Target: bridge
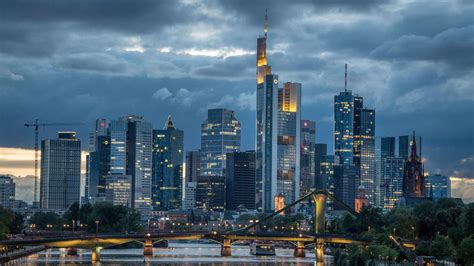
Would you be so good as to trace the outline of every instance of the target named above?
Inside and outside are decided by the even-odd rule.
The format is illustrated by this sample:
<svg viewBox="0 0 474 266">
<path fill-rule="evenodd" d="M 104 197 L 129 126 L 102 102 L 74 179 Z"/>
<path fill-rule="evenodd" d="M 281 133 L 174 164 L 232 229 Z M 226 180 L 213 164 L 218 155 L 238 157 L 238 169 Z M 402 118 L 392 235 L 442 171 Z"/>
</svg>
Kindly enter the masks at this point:
<svg viewBox="0 0 474 266">
<path fill-rule="evenodd" d="M 197 240 L 206 239 L 212 241 L 221 245 L 221 256 L 231 256 L 231 250 L 232 244 L 242 241 L 285 241 L 294 244 L 294 257 L 305 257 L 305 248 L 310 245 L 315 245 L 316 262 L 318 266 L 324 264 L 324 252 L 325 246 L 334 244 L 345 245 L 352 243 L 358 243 L 364 245 L 369 245 L 369 240 L 346 235 L 329 234 L 325 233 L 325 202 L 327 197 L 331 198 L 334 202 L 338 203 L 352 214 L 357 215 L 353 209 L 341 202 L 336 198 L 324 190 L 315 190 L 289 205 L 241 229 L 228 232 L 206 231 L 171 232 L 161 233 L 152 232 L 136 234 L 95 234 L 63 235 L 57 236 L 57 235 L 19 239 L 15 239 L 0 241 L 0 247 L 5 246 L 34 246 L 39 245 L 49 247 L 64 248 L 68 248 L 68 254 L 74 254 L 77 248 L 90 249 L 92 253 L 91 259 L 93 263 L 100 261 L 100 251 L 104 248 L 123 244 L 134 241 L 143 243 L 145 256 L 149 256 L 153 255 L 153 245 L 158 242 L 166 240 Z M 293 206 L 310 198 L 314 204 L 315 219 L 314 224 L 314 234 L 267 232 L 251 231 L 249 230 L 263 224 L 266 221 L 293 207 Z M 399 241 L 395 243 L 407 254 L 412 254 L 405 249 L 414 249 L 415 245 L 411 243 Z"/>
</svg>

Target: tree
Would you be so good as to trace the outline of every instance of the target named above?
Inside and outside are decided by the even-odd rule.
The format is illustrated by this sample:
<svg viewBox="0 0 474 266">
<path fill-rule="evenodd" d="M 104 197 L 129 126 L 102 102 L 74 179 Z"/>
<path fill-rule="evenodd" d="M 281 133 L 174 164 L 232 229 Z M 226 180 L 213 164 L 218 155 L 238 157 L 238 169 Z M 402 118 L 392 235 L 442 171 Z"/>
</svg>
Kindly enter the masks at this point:
<svg viewBox="0 0 474 266">
<path fill-rule="evenodd" d="M 463 233 L 467 236 L 469 236 L 474 235 L 474 203 L 470 203 L 466 205 L 465 205 L 463 209 L 462 213 L 460 216 L 460 224 L 463 230 Z"/>
<path fill-rule="evenodd" d="M 15 213 L 12 211 L 8 209 L 7 209 L 0 205 L 0 239 L 5 239 L 6 237 L 10 232 L 10 226 L 13 221 L 14 221 L 15 217 Z"/>
<path fill-rule="evenodd" d="M 448 260 L 453 258 L 454 256 L 455 250 L 453 245 L 450 239 L 444 236 L 440 235 L 435 238 L 435 240 L 431 243 L 430 250 L 430 254 L 438 259 L 444 259 Z"/>
<path fill-rule="evenodd" d="M 34 214 L 30 219 L 29 221 L 30 225 L 34 225 L 34 227 L 38 230 L 42 230 L 51 229 L 47 226 L 52 224 L 52 230 L 62 230 L 63 228 L 61 219 L 59 215 L 53 212 L 40 212 L 42 211 L 34 213 Z"/>
<path fill-rule="evenodd" d="M 408 209 L 400 208 L 393 208 L 384 218 L 387 225 L 388 232 L 394 232 L 398 236 L 409 239 L 414 239 L 416 235 L 416 229 L 417 223 L 416 218 L 413 214 L 412 210 Z"/>
<path fill-rule="evenodd" d="M 456 249 L 456 258 L 464 265 L 474 265 L 474 236 L 470 236 L 469 238 L 465 238 Z"/>
</svg>

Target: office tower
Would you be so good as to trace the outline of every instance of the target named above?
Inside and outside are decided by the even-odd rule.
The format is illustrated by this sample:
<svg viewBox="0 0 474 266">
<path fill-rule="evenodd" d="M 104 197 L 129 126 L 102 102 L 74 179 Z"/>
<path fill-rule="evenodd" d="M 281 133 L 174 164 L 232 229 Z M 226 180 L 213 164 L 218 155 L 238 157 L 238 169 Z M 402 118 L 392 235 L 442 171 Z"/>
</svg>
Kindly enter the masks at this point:
<svg viewBox="0 0 474 266">
<path fill-rule="evenodd" d="M 111 151 L 110 170 L 111 174 L 131 175 L 132 179 L 131 196 L 132 194 L 131 206 L 141 211 L 145 211 L 150 210 L 151 205 L 152 165 L 152 125 L 139 116 L 130 115 L 114 120 L 109 123 L 109 132 L 111 144 Z"/>
<path fill-rule="evenodd" d="M 100 118 L 102 119 L 97 119 L 95 122 L 94 130 L 93 131 L 89 133 L 89 152 L 96 151 L 97 137 L 102 136 L 107 136 L 107 123 L 106 119 L 104 119 Z"/>
<path fill-rule="evenodd" d="M 311 190 L 315 188 L 315 158 L 316 124 L 314 121 L 306 120 L 302 120 L 300 126 L 301 124 L 301 131 L 300 136 L 301 140 L 300 149 L 300 195 L 304 195 L 308 194 Z"/>
<path fill-rule="evenodd" d="M 185 174 L 185 178 L 186 182 L 196 182 L 197 178 L 200 174 L 200 163 L 201 165 L 200 158 L 200 151 L 188 151 L 187 153 L 186 151 L 186 155 L 185 168 L 186 166 Z"/>
<path fill-rule="evenodd" d="M 434 199 L 444 198 L 448 198 L 451 197 L 451 188 L 450 181 L 449 177 L 443 175 L 437 174 L 433 174 L 435 175 L 428 175 L 426 185 L 426 192 L 427 190 L 426 196 L 431 197 Z"/>
<path fill-rule="evenodd" d="M 256 171 L 255 162 L 255 151 L 247 151 L 243 152 L 227 153 L 226 180 L 226 201 L 225 210 L 237 210 L 242 204 L 246 209 L 255 210 L 255 169 Z"/>
<path fill-rule="evenodd" d="M 107 128 L 107 121 L 104 119 L 97 119 L 95 122 L 94 128 L 89 134 L 89 148 L 88 146 L 89 153 L 95 152 L 97 149 L 97 145 L 102 142 L 97 139 L 100 137 L 104 137 L 108 135 Z M 84 192 L 84 198 L 81 200 L 81 204 L 84 204 L 96 199 L 97 195 L 96 187 L 93 188 L 93 194 L 89 191 L 91 175 L 90 174 L 91 166 L 90 168 L 91 159 L 90 155 L 86 155 L 86 174 Z M 93 185 L 97 186 L 98 180 L 98 176 L 92 177 L 96 183 Z"/>
<path fill-rule="evenodd" d="M 405 162 L 404 166 L 403 185 L 403 197 L 425 197 L 425 182 L 424 171 L 423 167 L 422 158 L 417 155 L 417 146 L 416 141 L 415 134 L 413 134 L 413 140 L 411 146 L 411 154 Z"/>
<path fill-rule="evenodd" d="M 399 136 L 399 152 L 398 156 L 403 158 L 407 160 L 410 154 L 411 150 L 411 145 L 413 142 L 413 140 L 416 140 L 416 152 L 422 159 L 422 140 L 421 136 Z"/>
<path fill-rule="evenodd" d="M 384 204 L 383 201 L 383 194 L 382 187 L 384 183 L 384 159 L 390 157 L 395 157 L 395 137 L 376 137 L 375 142 L 375 198 L 376 196 L 375 204 L 377 207 L 382 208 Z"/>
<path fill-rule="evenodd" d="M 106 178 L 107 175 L 110 174 L 110 136 L 97 136 L 94 151 L 90 152 L 88 159 L 88 173 L 88 200 L 92 203 L 104 200 L 105 196 Z"/>
<path fill-rule="evenodd" d="M 265 21 L 264 36 L 257 39 L 257 93 L 256 122 L 257 192 L 257 209 L 269 212 L 275 209 L 274 197 L 283 193 L 287 205 L 299 198 L 300 194 L 300 147 L 301 97 L 301 83 L 285 82 L 282 88 L 279 87 L 278 75 L 271 74 L 271 69 L 267 61 L 266 49 L 268 29 L 267 17 L 265 14 Z"/>
<path fill-rule="evenodd" d="M 111 203 L 114 205 L 120 205 L 128 207 L 131 207 L 131 201 L 132 197 L 131 193 L 132 183 L 132 178 L 130 175 L 112 174 L 106 176 L 105 199 L 106 201 Z"/>
<path fill-rule="evenodd" d="M 207 210 L 218 211 L 223 211 L 225 203 L 225 177 L 219 176 L 199 176 L 197 180 L 196 195 L 196 208 Z"/>
<path fill-rule="evenodd" d="M 385 212 L 397 206 L 399 200 L 402 196 L 403 173 L 404 167 L 404 159 L 400 157 L 385 157 L 383 160 L 383 176 L 381 186 L 381 196 L 382 202 L 381 206 Z"/>
<path fill-rule="evenodd" d="M 13 180 L 10 176 L 6 176 L 0 175 L 0 206 L 2 206 L 5 208 L 13 209 L 15 204 L 15 184 Z"/>
<path fill-rule="evenodd" d="M 328 192 L 332 195 L 334 195 L 334 185 L 334 165 L 335 165 L 339 164 L 334 155 L 325 155 L 321 156 L 321 164 L 320 162 L 321 170 L 321 176 L 320 174 L 321 182 L 321 187 L 318 188 L 320 189 L 328 190 Z M 329 210 L 333 210 L 333 205 L 331 200 L 327 198 L 326 202 L 328 203 L 326 205 Z"/>
<path fill-rule="evenodd" d="M 333 165 L 334 173 L 334 196 L 343 202 L 343 203 L 352 208 L 355 208 L 355 203 L 356 189 L 358 186 L 359 174 L 359 170 L 355 166 L 346 164 Z M 335 209 L 341 209 L 336 203 L 334 206 Z"/>
<path fill-rule="evenodd" d="M 196 201 L 197 185 L 197 181 L 192 181 L 190 182 L 186 182 L 185 191 L 185 195 L 182 208 L 185 210 L 192 209 L 196 208 Z"/>
<path fill-rule="evenodd" d="M 81 144 L 80 140 L 76 138 L 76 132 L 58 132 L 58 139 L 50 139 L 41 141 L 41 169 L 40 192 L 40 208 L 58 211 L 62 211 L 67 209 L 74 203 L 80 201 L 81 150 Z"/>
<path fill-rule="evenodd" d="M 175 128 L 171 116 L 169 116 L 166 122 L 163 130 L 153 130 L 153 147 L 152 160 L 153 164 L 152 177 L 152 199 L 154 207 L 159 210 L 179 209 L 182 205 L 183 175 L 183 159 L 184 131 Z"/>
<path fill-rule="evenodd" d="M 196 206 L 196 199 L 197 179 L 200 173 L 200 151 L 186 151 L 185 168 L 185 184 L 183 205 L 182 208 L 185 209 L 194 209 Z"/>
<path fill-rule="evenodd" d="M 240 150 L 241 130 L 240 122 L 235 117 L 234 111 L 226 109 L 208 109 L 208 118 L 201 124 L 201 165 L 200 169 L 201 175 L 212 176 L 225 176 L 226 157 L 226 153 L 232 152 Z"/>
<path fill-rule="evenodd" d="M 354 139 L 353 143 L 354 147 L 353 160 L 354 164 L 359 171 L 359 177 L 360 179 L 359 184 L 364 187 L 368 197 L 370 205 L 374 205 L 376 201 L 376 195 L 375 158 L 375 110 L 362 108 L 355 109 Z M 362 100 L 359 100 L 360 104 L 356 104 L 354 105 L 362 107 Z M 355 99 L 361 99 L 361 97 L 355 97 Z"/>
<path fill-rule="evenodd" d="M 322 168 L 321 164 L 323 161 L 323 157 L 328 155 L 327 154 L 327 144 L 318 143 L 316 144 L 315 145 L 315 179 L 314 184 L 315 182 L 315 188 L 320 189 L 324 189 L 324 182 L 322 174 Z"/>
</svg>

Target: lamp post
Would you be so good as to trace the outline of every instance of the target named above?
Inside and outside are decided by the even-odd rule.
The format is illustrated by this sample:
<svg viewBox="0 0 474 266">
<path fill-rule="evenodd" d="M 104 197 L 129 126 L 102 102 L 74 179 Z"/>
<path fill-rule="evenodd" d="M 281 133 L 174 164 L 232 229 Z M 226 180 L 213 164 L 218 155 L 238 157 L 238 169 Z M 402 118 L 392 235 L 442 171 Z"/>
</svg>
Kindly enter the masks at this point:
<svg viewBox="0 0 474 266">
<path fill-rule="evenodd" d="M 99 221 L 100 220 L 96 220 L 95 222 L 96 226 L 96 237 L 98 235 Z"/>
</svg>

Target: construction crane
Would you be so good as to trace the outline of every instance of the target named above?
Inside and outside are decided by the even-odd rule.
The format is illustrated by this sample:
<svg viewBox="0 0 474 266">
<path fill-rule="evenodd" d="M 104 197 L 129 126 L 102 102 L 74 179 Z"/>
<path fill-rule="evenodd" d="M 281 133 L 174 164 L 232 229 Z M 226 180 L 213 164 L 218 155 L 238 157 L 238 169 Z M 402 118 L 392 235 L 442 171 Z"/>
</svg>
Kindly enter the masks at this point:
<svg viewBox="0 0 474 266">
<path fill-rule="evenodd" d="M 38 167 L 39 141 L 39 127 L 54 126 L 75 125 L 83 125 L 83 123 L 39 123 L 37 118 L 36 120 L 35 118 L 35 122 L 31 124 L 29 123 L 24 124 L 24 126 L 29 127 L 34 127 L 35 133 L 35 170 L 34 168 L 35 174 L 34 172 L 35 177 L 34 184 L 34 202 L 38 202 L 38 197 L 37 193 L 38 189 L 38 178 L 39 180 L 38 171 Z"/>
</svg>

